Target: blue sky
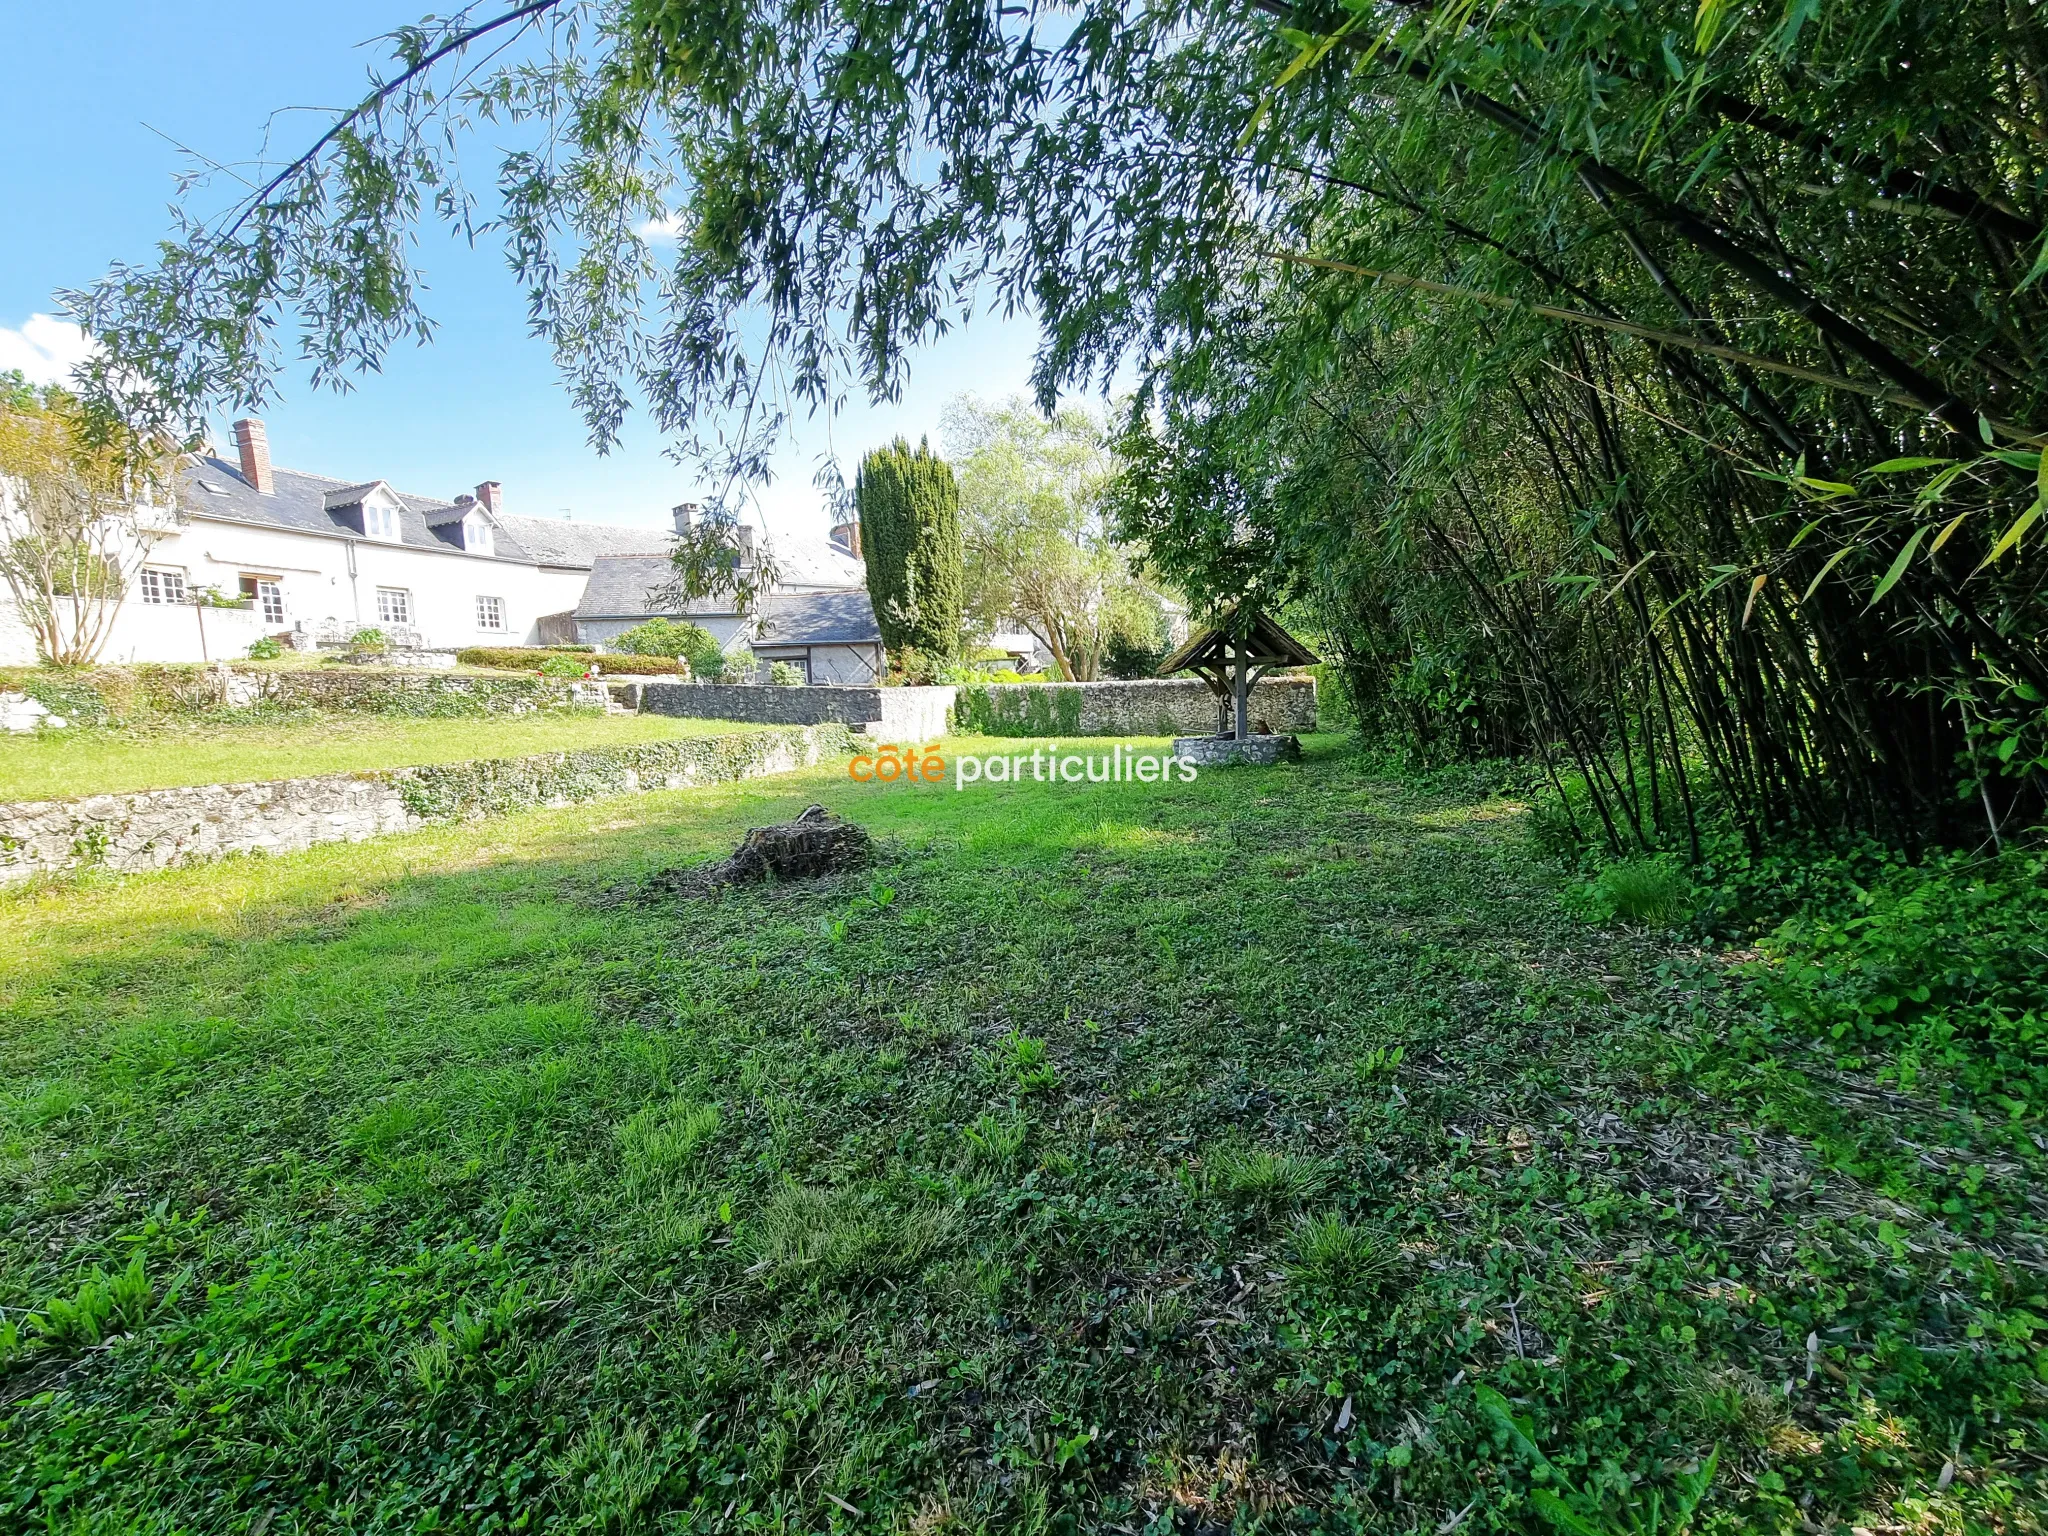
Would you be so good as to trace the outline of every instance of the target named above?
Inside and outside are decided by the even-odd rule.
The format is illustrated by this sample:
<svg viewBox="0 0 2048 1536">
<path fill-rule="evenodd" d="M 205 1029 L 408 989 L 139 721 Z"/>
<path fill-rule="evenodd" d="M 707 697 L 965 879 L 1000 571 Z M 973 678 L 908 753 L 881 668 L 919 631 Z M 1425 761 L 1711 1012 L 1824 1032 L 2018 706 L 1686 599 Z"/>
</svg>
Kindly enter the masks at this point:
<svg viewBox="0 0 2048 1536">
<path fill-rule="evenodd" d="M 428 0 L 307 5 L 241 0 L 114 0 L 92 7 L 20 3 L 7 6 L 8 49 L 16 63 L 0 101 L 0 209 L 12 234 L 0 244 L 0 366 L 52 367 L 68 350 L 64 329 L 50 322 L 53 289 L 86 284 L 116 259 L 145 261 L 168 227 L 174 175 L 192 164 L 178 146 L 230 164 L 261 154 L 267 122 L 275 149 L 310 141 L 322 119 L 300 112 L 269 120 L 277 108 L 337 106 L 360 97 L 371 36 L 422 15 Z M 624 447 L 601 460 L 584 443 L 584 428 L 556 383 L 545 347 L 525 334 L 523 299 L 494 249 L 474 250 L 430 232 L 421 251 L 440 334 L 428 349 L 403 349 L 346 395 L 312 391 L 302 374 L 288 374 L 265 416 L 276 463 L 349 479 L 385 478 L 403 490 L 448 496 L 488 478 L 502 481 L 511 512 L 618 522 L 665 524 L 669 507 L 709 489 L 661 454 L 662 445 L 647 423 L 629 421 Z M 903 401 L 875 408 L 856 400 L 834 420 L 800 422 L 760 505 L 772 530 L 817 530 L 824 524 L 819 496 L 809 483 L 819 454 L 836 451 L 849 468 L 862 450 L 897 434 L 937 436 L 944 403 L 964 391 L 995 399 L 1024 389 L 1037 329 L 1030 321 L 982 317 L 916 357 Z"/>
</svg>

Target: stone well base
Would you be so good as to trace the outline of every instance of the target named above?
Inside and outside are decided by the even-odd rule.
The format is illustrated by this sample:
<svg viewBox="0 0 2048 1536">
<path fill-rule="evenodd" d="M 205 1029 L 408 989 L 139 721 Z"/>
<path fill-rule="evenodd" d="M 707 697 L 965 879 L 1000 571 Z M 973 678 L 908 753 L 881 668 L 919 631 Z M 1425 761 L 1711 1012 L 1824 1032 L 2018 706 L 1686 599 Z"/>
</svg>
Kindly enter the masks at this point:
<svg viewBox="0 0 2048 1536">
<path fill-rule="evenodd" d="M 1230 736 L 1204 736 L 1175 738 L 1174 753 L 1176 758 L 1207 766 L 1244 765 L 1270 766 L 1280 761 L 1300 761 L 1302 754 L 1298 738 L 1292 735 L 1256 735 L 1242 741 Z"/>
</svg>

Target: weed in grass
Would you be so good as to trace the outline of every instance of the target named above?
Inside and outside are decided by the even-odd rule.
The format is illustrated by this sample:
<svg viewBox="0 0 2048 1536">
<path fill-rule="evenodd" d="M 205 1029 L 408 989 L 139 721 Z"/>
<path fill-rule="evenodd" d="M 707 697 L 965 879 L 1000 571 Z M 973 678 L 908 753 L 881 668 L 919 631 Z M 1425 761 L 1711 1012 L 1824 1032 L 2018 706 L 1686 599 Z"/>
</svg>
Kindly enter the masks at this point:
<svg viewBox="0 0 2048 1536">
<path fill-rule="evenodd" d="M 1597 1488 L 1590 1478 L 1579 1487 L 1545 1455 L 1536 1442 L 1533 1418 L 1515 1414 L 1505 1395 L 1483 1383 L 1474 1390 L 1481 1412 L 1530 1463 L 1541 1485 L 1529 1490 L 1529 1502 L 1552 1528 L 1569 1536 L 1686 1536 L 1698 1507 L 1713 1484 L 1719 1462 L 1719 1446 L 1713 1448 L 1696 1466 L 1679 1472 L 1668 1495 L 1663 1488 L 1633 1488 L 1613 1494 Z"/>
<path fill-rule="evenodd" d="M 834 1189 L 792 1185 L 778 1193 L 757 1218 L 754 1242 L 758 1265 L 774 1279 L 853 1289 L 914 1270 L 939 1249 L 952 1232 L 948 1216 L 932 1211 L 899 1209 L 874 1190 L 852 1186 Z"/>
<path fill-rule="evenodd" d="M 961 1132 L 971 1164 L 1001 1173 L 1012 1172 L 1020 1159 L 1028 1134 L 1028 1122 L 1020 1115 L 1001 1116 L 991 1112 L 985 1112 Z"/>
<path fill-rule="evenodd" d="M 26 1101 L 17 1112 L 19 1122 L 30 1128 L 41 1128 L 55 1124 L 84 1109 L 89 1101 L 82 1087 L 70 1081 L 59 1081 L 44 1086 Z"/>
<path fill-rule="evenodd" d="M 1308 1286 L 1332 1292 L 1372 1293 L 1384 1289 L 1397 1275 L 1400 1265 L 1399 1248 L 1385 1232 L 1373 1227 L 1351 1223 L 1333 1212 L 1317 1217 L 1297 1216 L 1291 1236 L 1293 1255 L 1289 1276 Z"/>
<path fill-rule="evenodd" d="M 715 1137 L 721 1126 L 721 1114 L 716 1105 L 692 1105 L 679 1098 L 663 1104 L 643 1107 L 622 1123 L 618 1131 L 628 1191 L 639 1197 L 670 1185 L 682 1175 L 701 1148 Z"/>
<path fill-rule="evenodd" d="M 1691 899 L 1691 883 L 1683 870 L 1666 858 L 1653 858 L 1615 863 L 1603 870 L 1594 883 L 1596 892 L 1611 916 L 1621 922 L 1659 927 L 1670 927 L 1685 918 Z"/>
<path fill-rule="evenodd" d="M 1383 1077 L 1390 1077 L 1397 1071 L 1405 1057 L 1405 1047 L 1400 1045 L 1372 1047 L 1361 1053 L 1354 1061 L 1354 1069 L 1361 1080 L 1370 1081 Z"/>
<path fill-rule="evenodd" d="M 74 1296 L 52 1298 L 39 1313 L 31 1316 L 30 1327 L 45 1340 L 62 1347 L 83 1348 L 93 1346 L 116 1334 L 141 1328 L 158 1308 L 154 1286 L 147 1276 L 144 1255 L 137 1251 L 125 1269 L 112 1274 L 97 1268 L 81 1283 Z"/>
<path fill-rule="evenodd" d="M 645 1422 L 622 1423 L 608 1419 L 587 1426 L 572 1441 L 564 1453 L 549 1460 L 548 1469 L 558 1482 L 557 1497 L 575 1514 L 578 1527 L 621 1535 L 652 1527 L 653 1504 L 669 1470 L 669 1450 L 656 1430 Z"/>
<path fill-rule="evenodd" d="M 1001 1070 L 1011 1077 L 1018 1093 L 1028 1095 L 1048 1091 L 1057 1085 L 1058 1078 L 1057 1069 L 1049 1059 L 1048 1048 L 1044 1040 L 1013 1031 L 995 1053 L 995 1060 Z"/>
<path fill-rule="evenodd" d="M 1242 1204 L 1291 1204 L 1313 1198 L 1328 1186 L 1336 1172 L 1328 1162 L 1286 1152 L 1275 1152 L 1232 1141 L 1223 1144 L 1210 1153 L 1206 1161 L 1209 1188 L 1220 1197 Z"/>
</svg>

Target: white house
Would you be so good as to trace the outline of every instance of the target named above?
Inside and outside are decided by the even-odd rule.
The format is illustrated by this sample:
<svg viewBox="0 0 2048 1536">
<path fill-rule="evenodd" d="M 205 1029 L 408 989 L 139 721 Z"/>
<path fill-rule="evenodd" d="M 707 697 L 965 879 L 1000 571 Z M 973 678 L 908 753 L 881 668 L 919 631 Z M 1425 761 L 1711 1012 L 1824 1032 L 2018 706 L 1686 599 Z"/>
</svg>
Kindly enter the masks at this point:
<svg viewBox="0 0 2048 1536">
<path fill-rule="evenodd" d="M 396 646 L 441 651 L 486 644 L 603 643 L 660 608 L 644 606 L 668 571 L 669 530 L 513 516 L 495 480 L 447 501 L 399 491 L 380 478 L 353 482 L 273 467 L 262 421 L 236 421 L 236 461 L 198 453 L 181 465 L 176 515 L 163 519 L 122 604 L 101 659 L 109 662 L 218 660 L 245 655 L 255 639 L 268 635 L 304 649 L 341 642 L 359 630 L 377 628 Z M 791 622 L 793 635 L 847 637 L 856 648 L 873 628 L 861 563 L 837 549 L 781 556 L 792 577 L 771 592 L 759 623 L 706 624 L 724 640 L 754 640 L 763 658 L 801 660 L 838 682 L 847 658 L 810 655 L 827 641 L 775 645 L 763 629 Z M 6 599 L 0 596 L 0 663 L 34 661 L 33 643 Z M 625 610 L 628 588 L 644 602 L 637 615 Z M 806 616 L 806 602 L 823 602 L 818 615 Z M 677 508 L 678 526 L 695 511 Z"/>
</svg>

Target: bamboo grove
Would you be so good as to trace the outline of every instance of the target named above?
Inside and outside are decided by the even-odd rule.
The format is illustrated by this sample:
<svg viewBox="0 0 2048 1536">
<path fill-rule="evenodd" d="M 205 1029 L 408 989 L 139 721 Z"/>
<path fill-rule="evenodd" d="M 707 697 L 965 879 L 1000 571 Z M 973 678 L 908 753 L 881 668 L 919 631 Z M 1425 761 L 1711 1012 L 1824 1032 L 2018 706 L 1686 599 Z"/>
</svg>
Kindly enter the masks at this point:
<svg viewBox="0 0 2048 1536">
<path fill-rule="evenodd" d="M 1696 58 L 1713 16 L 1680 33 L 1575 7 L 1513 7 L 1436 16 L 1429 77 L 1391 70 L 1364 93 L 1348 44 L 1380 45 L 1371 25 L 1303 34 L 1296 89 L 1324 90 L 1345 128 L 1296 165 L 1280 238 L 1248 262 L 1231 319 L 1167 349 L 1131 426 L 1123 529 L 1216 596 L 1251 581 L 1308 604 L 1335 645 L 1369 726 L 1443 752 L 1536 754 L 1587 838 L 1617 846 L 1699 845 L 1702 816 L 1731 817 L 1755 840 L 1772 828 L 1852 826 L 1909 844 L 1931 836 L 1996 842 L 2042 809 L 2044 652 L 2037 439 L 2043 299 L 2027 277 L 2040 241 L 2041 58 L 2022 8 L 1826 7 L 1802 32 L 1771 14 L 1707 84 L 1675 51 Z M 1648 218 L 1560 146 L 1594 134 L 1583 82 L 1598 78 L 1604 160 L 1662 168 L 1716 238 L 1699 242 L 1667 208 Z M 1548 131 L 1512 131 L 1445 89 L 1450 77 L 1500 94 Z M 1746 251 L 1810 300 L 1803 315 L 1734 271 L 1720 245 Z M 1577 11 L 1537 49 L 1531 22 Z"/>
<path fill-rule="evenodd" d="M 1618 845 L 1695 845 L 1701 825 L 1855 827 L 1894 841 L 1995 840 L 2039 820 L 2048 770 L 2041 503 L 2048 40 L 2025 0 L 1184 0 L 906 6 L 873 0 L 530 0 L 406 28 L 367 98 L 268 182 L 209 213 L 191 200 L 155 267 L 123 267 L 68 301 L 104 344 L 103 389 L 178 409 L 269 390 L 287 337 L 326 381 L 429 329 L 409 243 L 424 218 L 494 231 L 600 448 L 639 401 L 678 446 L 730 480 L 763 469 L 781 424 L 857 389 L 888 398 L 917 347 L 975 308 L 1029 307 L 1043 327 L 1039 395 L 1139 378 L 1117 504 L 1121 534 L 1202 603 L 1255 595 L 1316 610 L 1368 724 L 1444 753 L 1530 752 L 1548 764 L 1584 835 Z M 498 206 L 464 189 L 460 155 L 506 140 L 491 173 Z M 641 237 L 649 219 L 682 235 L 664 258 Z"/>
</svg>

